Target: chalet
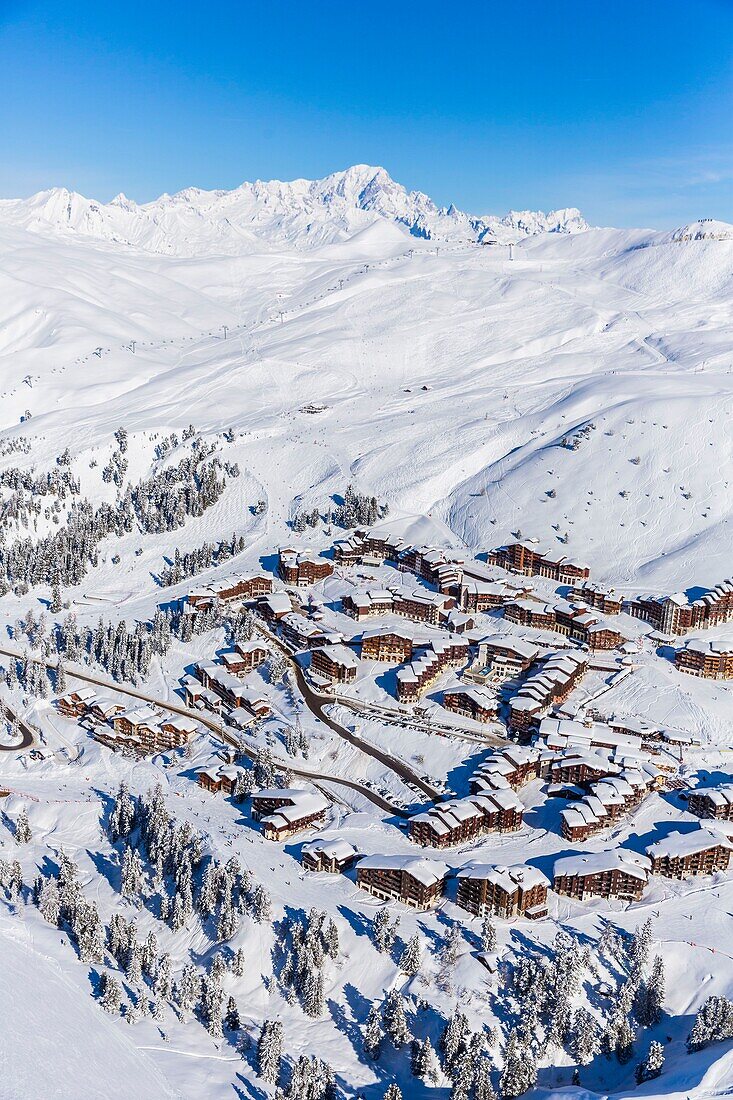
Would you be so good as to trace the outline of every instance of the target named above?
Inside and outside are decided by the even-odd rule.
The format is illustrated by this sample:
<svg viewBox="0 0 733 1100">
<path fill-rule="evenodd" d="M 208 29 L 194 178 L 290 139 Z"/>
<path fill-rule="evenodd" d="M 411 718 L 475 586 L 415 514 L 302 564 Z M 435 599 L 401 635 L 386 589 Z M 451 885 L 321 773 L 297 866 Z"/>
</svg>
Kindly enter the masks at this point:
<svg viewBox="0 0 733 1100">
<path fill-rule="evenodd" d="M 256 640 L 252 639 L 239 642 L 231 649 L 223 651 L 219 654 L 219 658 L 224 668 L 231 674 L 241 676 L 253 671 L 265 662 L 269 653 L 264 645 Z"/>
<path fill-rule="evenodd" d="M 507 833 L 520 829 L 523 822 L 524 807 L 512 790 L 493 790 L 466 798 L 450 800 L 431 806 L 429 810 L 414 816 L 409 820 L 408 835 L 412 841 L 423 846 L 443 848 L 452 847 L 489 832 Z"/>
<path fill-rule="evenodd" d="M 279 625 L 282 637 L 295 649 L 313 648 L 324 644 L 326 638 L 323 628 L 299 613 L 290 612 L 280 618 Z"/>
<path fill-rule="evenodd" d="M 476 862 L 469 864 L 458 872 L 457 905 L 476 916 L 482 916 L 487 913 L 506 919 L 518 916 L 526 916 L 529 920 L 547 916 L 547 896 L 549 881 L 538 869 L 524 865 L 506 866 L 492 866 Z"/>
<path fill-rule="evenodd" d="M 280 789 L 275 788 L 260 791 L 252 796 L 252 817 L 262 823 L 264 838 L 272 840 L 283 840 L 305 829 L 322 823 L 329 805 L 327 799 L 317 791 L 297 789 Z"/>
<path fill-rule="evenodd" d="M 360 621 L 370 617 L 392 613 L 394 606 L 394 593 L 388 589 L 372 589 L 365 592 L 353 591 L 344 595 L 341 600 L 342 611 Z"/>
<path fill-rule="evenodd" d="M 363 660 L 369 660 L 399 664 L 411 661 L 413 654 L 413 641 L 410 635 L 402 631 L 388 628 L 377 628 L 363 632 L 361 640 L 361 656 Z"/>
<path fill-rule="evenodd" d="M 447 620 L 450 609 L 455 606 L 455 601 L 448 595 L 421 590 L 409 593 L 397 589 L 394 596 L 393 613 L 400 616 L 414 621 L 436 626 Z"/>
<path fill-rule="evenodd" d="M 96 693 L 92 687 L 83 687 L 67 694 L 59 698 L 56 705 L 60 713 L 66 717 L 77 718 L 84 716 L 91 707 L 96 699 Z"/>
<path fill-rule="evenodd" d="M 114 714 L 111 720 L 112 731 L 106 731 L 99 727 L 95 734 L 96 738 L 113 748 L 127 749 L 138 755 L 148 755 L 180 748 L 189 743 L 198 731 L 198 723 L 186 716 L 162 716 L 154 709 L 146 704 Z"/>
<path fill-rule="evenodd" d="M 679 879 L 702 874 L 709 875 L 728 869 L 733 845 L 727 837 L 701 827 L 690 833 L 672 833 L 664 839 L 649 846 L 646 851 L 651 861 L 651 873 Z"/>
<path fill-rule="evenodd" d="M 462 664 L 467 659 L 469 650 L 468 644 L 457 635 L 450 635 L 445 639 L 437 639 L 416 659 L 406 666 L 397 670 L 397 699 L 403 703 L 417 702 L 428 686 L 438 678 L 446 668 Z"/>
<path fill-rule="evenodd" d="M 460 587 L 458 598 L 458 604 L 464 611 L 483 612 L 494 610 L 503 606 L 513 595 L 506 585 L 497 582 L 485 581 L 470 579 L 463 582 Z"/>
<path fill-rule="evenodd" d="M 516 790 L 540 775 L 540 752 L 533 746 L 509 745 L 504 749 L 491 755 L 478 766 L 469 781 L 470 790 L 474 794 L 490 793 L 494 790 L 511 788 Z"/>
<path fill-rule="evenodd" d="M 444 863 L 429 858 L 373 855 L 362 859 L 357 865 L 357 885 L 384 901 L 395 900 L 418 910 L 425 910 L 435 905 L 442 897 L 449 869 Z"/>
<path fill-rule="evenodd" d="M 690 812 L 701 818 L 706 818 L 732 821 L 733 817 L 733 782 L 713 787 L 702 787 L 693 789 L 689 795 L 687 806 Z"/>
<path fill-rule="evenodd" d="M 600 622 L 596 614 L 590 612 L 586 606 L 572 604 L 562 601 L 552 606 L 539 604 L 529 600 L 519 600 L 505 605 L 504 616 L 508 621 L 538 629 L 550 630 L 561 634 L 580 644 L 585 645 L 594 650 L 608 650 L 624 644 L 628 640 L 621 632 L 607 624 Z"/>
<path fill-rule="evenodd" d="M 233 794 L 237 780 L 243 772 L 241 768 L 231 765 L 222 765 L 197 772 L 197 783 L 205 790 L 211 793 L 220 793 L 229 796 Z"/>
<path fill-rule="evenodd" d="M 601 830 L 616 823 L 619 818 L 639 804 L 647 790 L 647 782 L 642 773 L 633 769 L 626 769 L 619 775 L 606 778 L 592 785 L 587 795 L 582 799 L 575 802 L 561 813 L 561 831 L 564 838 L 573 842 L 584 841 Z"/>
<path fill-rule="evenodd" d="M 677 593 L 660 597 L 642 595 L 625 603 L 624 610 L 632 616 L 649 622 L 655 630 L 664 635 L 681 635 L 693 627 L 694 612 L 683 593 Z"/>
<path fill-rule="evenodd" d="M 651 865 L 650 859 L 623 848 L 608 851 L 565 857 L 555 861 L 553 877 L 553 888 L 555 892 L 581 901 L 596 896 L 608 899 L 639 900 L 647 883 Z"/>
<path fill-rule="evenodd" d="M 477 722 L 485 723 L 495 720 L 498 714 L 498 700 L 496 696 L 484 688 L 457 688 L 444 691 L 442 701 L 445 708 L 452 712 L 466 716 Z"/>
<path fill-rule="evenodd" d="M 461 611 L 457 608 L 453 608 L 448 614 L 443 625 L 451 632 L 462 634 L 475 629 L 476 623 L 473 616 Z"/>
<path fill-rule="evenodd" d="M 612 776 L 618 775 L 621 769 L 606 757 L 590 752 L 585 753 L 572 751 L 549 761 L 549 781 L 553 784 L 568 784 L 586 786 Z"/>
<path fill-rule="evenodd" d="M 615 615 L 621 613 L 623 604 L 622 598 L 615 593 L 613 589 L 605 590 L 598 586 L 587 583 L 571 589 L 570 595 L 573 599 L 605 615 Z"/>
<path fill-rule="evenodd" d="M 315 872 L 323 871 L 331 873 L 342 873 L 350 868 L 360 856 L 357 849 L 347 841 L 343 839 L 318 839 L 303 845 L 301 849 L 301 864 L 307 870 Z"/>
<path fill-rule="evenodd" d="M 168 748 L 179 748 L 188 744 L 199 731 L 199 724 L 190 717 L 183 715 L 169 715 L 161 719 L 160 728 L 163 736 L 161 740 L 169 740 Z"/>
<path fill-rule="evenodd" d="M 348 683 L 356 680 L 359 661 L 353 651 L 344 645 L 340 644 L 317 648 L 312 651 L 310 668 L 315 673 L 335 683 Z"/>
<path fill-rule="evenodd" d="M 726 580 L 691 603 L 683 593 L 661 596 L 643 595 L 627 602 L 624 609 L 633 616 L 649 622 L 655 630 L 666 636 L 683 634 L 691 629 L 704 629 L 733 621 L 733 580 Z"/>
<path fill-rule="evenodd" d="M 528 599 L 519 600 L 506 604 L 504 608 L 504 618 L 509 622 L 538 629 L 553 630 L 556 624 L 555 614 L 552 607 Z"/>
<path fill-rule="evenodd" d="M 242 680 L 228 672 L 223 667 L 212 662 L 199 662 L 196 666 L 197 675 L 206 689 L 230 708 L 246 707 L 255 717 L 266 717 L 270 712 L 270 705 L 257 688 L 242 682 Z M 200 694 L 199 701 L 203 699 L 210 706 L 211 697 Z M 188 699 L 189 686 L 186 690 Z"/>
<path fill-rule="evenodd" d="M 581 652 L 569 650 L 552 653 L 533 669 L 509 701 L 509 727 L 520 732 L 526 732 L 535 727 L 552 706 L 565 701 L 589 667 L 587 657 Z"/>
<path fill-rule="evenodd" d="M 357 530 L 351 537 L 336 542 L 334 546 L 334 561 L 343 564 L 352 564 L 357 562 L 379 564 L 387 560 L 402 571 L 414 573 L 437 588 L 439 592 L 456 597 L 459 593 L 463 574 L 463 561 L 442 549 L 430 547 L 416 547 L 406 543 L 403 539 L 379 530 Z"/>
<path fill-rule="evenodd" d="M 507 545 L 492 551 L 487 555 L 487 564 L 498 566 L 527 576 L 538 575 L 558 582 L 571 584 L 588 579 L 590 572 L 589 567 L 584 563 L 576 561 L 555 549 L 541 544 L 535 541 L 528 540 Z"/>
<path fill-rule="evenodd" d="M 201 611 L 217 602 L 229 603 L 235 601 L 248 602 L 273 591 L 273 583 L 271 578 L 263 574 L 246 575 L 242 574 L 237 574 L 193 590 L 186 595 L 185 602 L 191 607 Z"/>
<path fill-rule="evenodd" d="M 293 610 L 293 604 L 291 598 L 286 591 L 276 591 L 262 597 L 257 602 L 257 609 L 265 620 L 271 623 L 275 623 L 281 620 L 285 615 L 290 614 Z"/>
<path fill-rule="evenodd" d="M 704 641 L 696 639 L 687 642 L 685 646 L 675 652 L 675 665 L 679 671 L 695 676 L 712 679 L 733 679 L 733 641 Z"/>
<path fill-rule="evenodd" d="M 308 551 L 298 552 L 289 548 L 282 548 L 279 552 L 278 569 L 280 576 L 285 583 L 302 587 L 306 587 L 326 578 L 333 573 L 333 564 L 327 559 L 313 552 Z"/>
<path fill-rule="evenodd" d="M 88 711 L 88 715 L 93 722 L 98 723 L 110 723 L 116 715 L 123 713 L 126 707 L 120 702 L 107 697 L 95 699 Z"/>
</svg>

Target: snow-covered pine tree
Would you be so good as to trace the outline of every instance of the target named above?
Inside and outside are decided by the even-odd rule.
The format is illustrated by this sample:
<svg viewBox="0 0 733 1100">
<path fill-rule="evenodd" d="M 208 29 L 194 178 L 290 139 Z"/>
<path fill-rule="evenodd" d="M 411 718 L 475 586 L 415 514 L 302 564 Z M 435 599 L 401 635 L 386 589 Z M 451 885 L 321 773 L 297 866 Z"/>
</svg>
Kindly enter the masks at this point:
<svg viewBox="0 0 733 1100">
<path fill-rule="evenodd" d="M 651 972 L 646 981 L 642 983 L 637 995 L 636 1004 L 636 1015 L 640 1025 L 648 1027 L 656 1025 L 661 1019 L 665 993 L 665 981 L 664 964 L 661 956 L 657 955 L 654 959 Z"/>
<path fill-rule="evenodd" d="M 447 1077 L 452 1078 L 459 1061 L 466 1053 L 470 1032 L 467 1017 L 456 1007 L 440 1038 L 440 1048 L 442 1056 L 442 1068 Z"/>
<path fill-rule="evenodd" d="M 724 996 L 710 996 L 697 1012 L 693 1027 L 687 1040 L 688 1051 L 699 1051 L 712 1042 L 733 1038 L 733 1002 Z"/>
<path fill-rule="evenodd" d="M 272 908 L 270 895 L 262 884 L 257 884 L 252 892 L 251 901 L 251 908 L 253 919 L 259 923 L 265 922 L 270 920 L 272 915 Z"/>
<path fill-rule="evenodd" d="M 410 1043 L 412 1036 L 407 1021 L 402 994 L 398 989 L 391 989 L 385 997 L 382 1013 L 385 1032 L 394 1047 L 398 1049 L 406 1043 Z"/>
<path fill-rule="evenodd" d="M 266 1082 L 277 1085 L 280 1076 L 282 1056 L 283 1036 L 283 1028 L 280 1020 L 264 1020 L 258 1042 L 257 1055 L 258 1074 Z"/>
<path fill-rule="evenodd" d="M 307 969 L 301 990 L 301 999 L 304 1012 L 310 1017 L 315 1018 L 324 1014 L 325 1004 L 323 984 L 323 974 L 321 970 L 314 967 Z"/>
<path fill-rule="evenodd" d="M 245 972 L 246 958 L 243 948 L 239 947 L 232 961 L 231 968 L 232 973 L 237 977 L 241 978 Z"/>
<path fill-rule="evenodd" d="M 413 1041 L 411 1048 L 411 1073 L 428 1086 L 434 1087 L 441 1081 L 442 1073 L 438 1057 L 428 1037 L 422 1040 L 417 1039 Z"/>
<path fill-rule="evenodd" d="M 473 1100 L 496 1100 L 496 1094 L 492 1083 L 491 1072 L 492 1067 L 490 1059 L 485 1055 L 483 1055 L 476 1060 L 475 1066 L 473 1086 Z"/>
<path fill-rule="evenodd" d="M 600 1048 L 601 1040 L 601 1029 L 596 1019 L 585 1007 L 581 1007 L 574 1013 L 572 1028 L 572 1038 L 571 1049 L 573 1056 L 580 1065 L 590 1064 Z"/>
<path fill-rule="evenodd" d="M 374 1061 L 380 1056 L 384 1035 L 381 1010 L 376 1004 L 372 1004 L 367 1015 L 363 1031 L 363 1046 L 365 1054 Z"/>
<path fill-rule="evenodd" d="M 106 971 L 101 974 L 99 993 L 99 1001 L 100 1007 L 110 1014 L 115 1015 L 119 1014 L 122 1002 L 122 989 L 117 979 Z"/>
<path fill-rule="evenodd" d="M 520 1043 L 515 1032 L 511 1032 L 507 1042 L 504 1054 L 504 1064 L 500 1078 L 500 1089 L 503 1100 L 511 1100 L 522 1095 L 535 1085 L 537 1078 L 536 1064 L 532 1052 Z"/>
<path fill-rule="evenodd" d="M 225 1028 L 229 1031 L 238 1031 L 241 1027 L 241 1021 L 239 1011 L 234 997 L 229 996 L 225 1013 L 224 1022 Z"/>
<path fill-rule="evenodd" d="M 202 987 L 202 1015 L 208 1031 L 212 1038 L 219 1041 L 223 1036 L 222 1020 L 224 995 L 220 978 L 215 975 L 208 975 L 204 980 Z"/>
<path fill-rule="evenodd" d="M 481 941 L 482 951 L 491 953 L 495 951 L 497 942 L 495 925 L 494 925 L 491 912 L 487 910 L 484 914 L 482 922 L 481 935 Z"/>
<path fill-rule="evenodd" d="M 124 850 L 121 867 L 121 892 L 123 897 L 130 899 L 137 897 L 142 887 L 144 876 L 144 867 L 140 856 L 136 849 L 127 844 Z"/>
<path fill-rule="evenodd" d="M 26 808 L 22 807 L 16 819 L 15 830 L 15 839 L 18 844 L 28 844 L 32 838 L 32 834 Z"/>
<path fill-rule="evenodd" d="M 403 1093 L 399 1086 L 395 1083 L 391 1083 L 387 1088 L 384 1094 L 384 1100 L 403 1100 Z"/>
<path fill-rule="evenodd" d="M 647 1058 L 637 1066 L 636 1073 L 637 1085 L 660 1076 L 663 1068 L 665 1059 L 663 1045 L 657 1041 L 652 1041 L 648 1053 Z"/>
<path fill-rule="evenodd" d="M 416 932 L 407 943 L 401 954 L 399 962 L 400 969 L 408 976 L 413 977 L 419 973 L 422 960 L 422 953 L 419 936 Z"/>
<path fill-rule="evenodd" d="M 135 806 L 126 782 L 122 780 L 112 808 L 108 824 L 108 832 L 110 839 L 113 843 L 122 838 L 127 838 L 135 826 Z"/>
<path fill-rule="evenodd" d="M 384 953 L 388 953 L 393 946 L 399 924 L 400 918 L 396 917 L 393 923 L 390 919 L 389 909 L 384 905 L 377 913 L 373 922 L 373 936 L 375 945 L 380 952 Z"/>
<path fill-rule="evenodd" d="M 172 967 L 169 953 L 163 953 L 160 957 L 155 975 L 154 986 L 154 993 L 157 998 L 163 1000 L 170 1000 L 173 992 Z"/>
</svg>

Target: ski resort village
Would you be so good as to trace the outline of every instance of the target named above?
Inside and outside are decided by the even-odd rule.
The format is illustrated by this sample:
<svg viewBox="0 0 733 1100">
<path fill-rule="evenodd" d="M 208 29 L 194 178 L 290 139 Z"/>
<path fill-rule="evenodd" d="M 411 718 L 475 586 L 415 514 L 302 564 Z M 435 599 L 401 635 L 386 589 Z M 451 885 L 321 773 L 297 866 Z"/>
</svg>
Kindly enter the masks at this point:
<svg viewBox="0 0 733 1100">
<path fill-rule="evenodd" d="M 325 179 L 168 196 L 142 207 L 121 196 L 108 205 L 61 191 L 0 203 L 2 420 L 0 438 L 0 985 L 3 1025 L 2 1096 L 206 1100 L 512 1100 L 517 1097 L 725 1097 L 733 1086 L 733 442 L 733 227 L 702 221 L 668 233 L 590 228 L 576 210 L 476 219 L 398 186 L 383 170 L 358 166 Z"/>
</svg>

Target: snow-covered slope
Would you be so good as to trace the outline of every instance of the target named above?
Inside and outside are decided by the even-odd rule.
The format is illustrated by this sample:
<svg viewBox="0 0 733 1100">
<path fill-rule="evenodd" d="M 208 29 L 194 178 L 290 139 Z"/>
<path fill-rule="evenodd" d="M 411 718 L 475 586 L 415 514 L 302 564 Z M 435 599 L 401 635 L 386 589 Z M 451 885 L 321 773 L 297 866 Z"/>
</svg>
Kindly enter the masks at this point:
<svg viewBox="0 0 733 1100">
<path fill-rule="evenodd" d="M 516 530 L 554 540 L 567 534 L 569 547 L 608 580 L 666 584 L 707 583 L 729 574 L 730 446 L 733 242 L 717 222 L 715 237 L 647 231 L 532 232 L 517 245 L 511 261 L 505 248 L 450 242 L 439 248 L 410 234 L 394 217 L 430 203 L 353 170 L 317 184 L 255 184 L 233 193 L 189 193 L 161 202 L 157 215 L 130 213 L 122 202 L 93 211 L 70 199 L 64 208 L 45 200 L 58 219 L 67 210 L 76 232 L 39 222 L 40 200 L 0 207 L 0 361 L 3 428 L 10 432 L 28 410 L 53 459 L 63 445 L 106 443 L 114 427 L 197 425 L 243 432 L 241 460 L 261 481 L 285 518 L 296 498 L 318 504 L 350 476 L 407 515 L 430 513 L 475 551 L 497 544 Z M 159 228 L 165 206 L 212 228 L 202 209 L 237 204 L 249 210 L 246 234 L 233 254 L 166 256 L 113 242 L 110 210 L 138 226 Z M 155 239 L 180 252 L 195 252 L 180 224 Z M 318 208 L 310 233 L 321 247 L 301 248 L 308 214 Z M 329 407 L 318 419 L 297 413 L 310 401 Z M 561 442 L 592 423 L 577 452 Z M 524 215 L 511 217 L 529 233 L 540 223 Z M 251 198 L 262 196 L 256 223 Z"/>
<path fill-rule="evenodd" d="M 191 187 L 172 196 L 166 194 L 151 203 L 138 205 L 121 193 L 107 205 L 59 188 L 41 192 L 26 200 L 0 201 L 0 221 L 40 232 L 61 231 L 173 255 L 240 254 L 264 245 L 286 245 L 305 249 L 345 239 L 379 220 L 393 223 L 417 238 L 462 241 L 513 241 L 542 232 L 578 232 L 589 228 L 576 209 L 554 211 L 547 215 L 529 211 L 511 212 L 505 218 L 469 216 L 453 206 L 441 209 L 423 192 L 407 190 L 393 180 L 383 168 L 358 165 L 318 180 L 275 181 L 246 183 L 232 191 L 204 191 Z"/>
</svg>

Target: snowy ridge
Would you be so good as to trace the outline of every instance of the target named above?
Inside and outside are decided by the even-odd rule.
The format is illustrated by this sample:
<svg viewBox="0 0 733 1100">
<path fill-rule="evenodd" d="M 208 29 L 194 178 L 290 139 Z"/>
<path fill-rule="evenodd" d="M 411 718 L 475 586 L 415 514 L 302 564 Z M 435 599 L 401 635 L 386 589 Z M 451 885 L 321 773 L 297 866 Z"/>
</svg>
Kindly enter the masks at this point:
<svg viewBox="0 0 733 1100">
<path fill-rule="evenodd" d="M 439 207 L 421 191 L 407 191 L 382 168 L 357 165 L 318 180 L 274 181 L 246 183 L 231 191 L 190 188 L 140 206 L 121 193 L 109 203 L 101 203 L 62 188 L 40 192 L 25 200 L 0 200 L 0 221 L 39 232 L 61 231 L 173 255 L 234 254 L 250 251 L 256 242 L 310 249 L 348 238 L 379 220 L 393 223 L 414 237 L 428 240 L 497 242 L 507 243 L 540 233 L 577 233 L 589 228 L 578 210 L 574 208 L 550 212 L 512 211 L 505 217 L 474 217 L 453 206 Z"/>
</svg>

